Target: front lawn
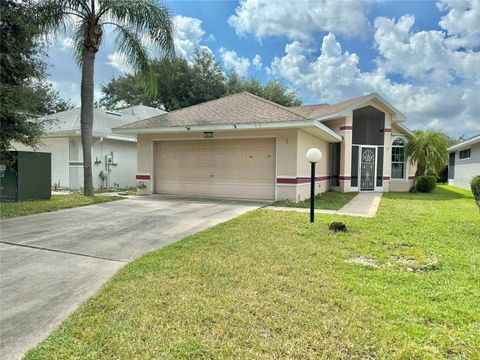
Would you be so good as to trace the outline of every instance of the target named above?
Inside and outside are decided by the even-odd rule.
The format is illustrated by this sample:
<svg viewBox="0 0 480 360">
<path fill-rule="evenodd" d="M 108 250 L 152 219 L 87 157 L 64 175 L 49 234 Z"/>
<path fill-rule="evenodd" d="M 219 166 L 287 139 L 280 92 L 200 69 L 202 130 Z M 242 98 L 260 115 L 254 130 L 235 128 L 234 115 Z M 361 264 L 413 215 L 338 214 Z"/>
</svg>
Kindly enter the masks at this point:
<svg viewBox="0 0 480 360">
<path fill-rule="evenodd" d="M 70 208 L 118 200 L 122 199 L 121 197 L 113 196 L 85 196 L 78 194 L 70 194 L 68 195 L 53 195 L 50 200 L 38 200 L 0 203 L 0 218 L 3 219 L 55 211 Z"/>
<path fill-rule="evenodd" d="M 111 359 L 215 359 L 219 358 L 240 359 L 405 359 L 480 358 L 480 213 L 468 192 L 441 185 L 432 194 L 384 193 L 378 215 L 371 219 L 321 214 L 314 225 L 308 224 L 308 213 L 257 210 L 148 254 L 122 268 L 117 275 L 44 341 L 26 355 L 27 359 L 67 358 L 88 359 L 98 358 Z M 345 222 L 350 232 L 334 234 L 328 231 L 328 224 L 335 219 Z"/>
<path fill-rule="evenodd" d="M 338 210 L 348 203 L 350 200 L 358 194 L 354 192 L 344 193 L 329 191 L 315 196 L 315 200 L 314 205 L 316 209 L 333 210 Z M 310 207 L 310 198 L 305 200 L 297 203 L 284 200 L 277 201 L 272 204 L 274 206 L 285 207 L 308 208 Z"/>
</svg>

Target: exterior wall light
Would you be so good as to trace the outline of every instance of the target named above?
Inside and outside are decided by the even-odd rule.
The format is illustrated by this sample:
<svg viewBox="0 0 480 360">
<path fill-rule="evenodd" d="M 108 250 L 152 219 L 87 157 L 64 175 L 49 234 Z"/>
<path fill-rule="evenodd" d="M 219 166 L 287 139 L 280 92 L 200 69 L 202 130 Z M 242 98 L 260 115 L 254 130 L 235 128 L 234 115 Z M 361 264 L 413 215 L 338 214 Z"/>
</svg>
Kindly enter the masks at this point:
<svg viewBox="0 0 480 360">
<path fill-rule="evenodd" d="M 320 150 L 316 148 L 310 148 L 306 153 L 306 160 L 311 163 L 311 186 L 310 193 L 311 191 L 310 202 L 310 223 L 314 223 L 314 212 L 315 190 L 315 164 L 321 160 L 322 156 L 322 154 Z"/>
</svg>

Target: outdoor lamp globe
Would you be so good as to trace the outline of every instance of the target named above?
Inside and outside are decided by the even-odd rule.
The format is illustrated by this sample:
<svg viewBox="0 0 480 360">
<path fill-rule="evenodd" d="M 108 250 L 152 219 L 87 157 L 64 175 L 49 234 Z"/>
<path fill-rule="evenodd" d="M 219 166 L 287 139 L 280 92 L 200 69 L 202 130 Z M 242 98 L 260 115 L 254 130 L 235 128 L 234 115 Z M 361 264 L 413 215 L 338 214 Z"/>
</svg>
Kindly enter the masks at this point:
<svg viewBox="0 0 480 360">
<path fill-rule="evenodd" d="M 306 156 L 307 161 L 311 163 L 315 163 L 319 162 L 322 156 L 322 154 L 320 150 L 316 148 L 312 148 L 307 151 Z"/>
</svg>

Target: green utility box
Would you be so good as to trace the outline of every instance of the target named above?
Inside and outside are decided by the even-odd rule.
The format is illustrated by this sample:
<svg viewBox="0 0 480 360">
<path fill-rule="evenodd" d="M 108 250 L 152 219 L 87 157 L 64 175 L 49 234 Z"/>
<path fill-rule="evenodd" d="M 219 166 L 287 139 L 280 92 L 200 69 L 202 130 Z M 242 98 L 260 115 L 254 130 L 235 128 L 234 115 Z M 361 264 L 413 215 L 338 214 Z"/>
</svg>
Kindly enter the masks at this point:
<svg viewBox="0 0 480 360">
<path fill-rule="evenodd" d="M 11 155 L 14 160 L 12 164 L 8 166 L 2 165 L 0 171 L 0 198 L 1 202 L 14 201 L 32 200 L 39 199 L 51 199 L 51 153 L 23 151 L 11 151 Z"/>
</svg>

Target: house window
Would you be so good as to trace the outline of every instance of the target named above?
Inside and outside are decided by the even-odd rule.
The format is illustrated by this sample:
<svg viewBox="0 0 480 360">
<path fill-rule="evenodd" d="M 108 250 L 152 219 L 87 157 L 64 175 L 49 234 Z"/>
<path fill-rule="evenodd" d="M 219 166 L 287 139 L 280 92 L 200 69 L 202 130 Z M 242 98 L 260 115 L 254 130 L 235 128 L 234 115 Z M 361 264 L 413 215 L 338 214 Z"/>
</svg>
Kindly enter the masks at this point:
<svg viewBox="0 0 480 360">
<path fill-rule="evenodd" d="M 391 175 L 392 179 L 405 179 L 405 142 L 402 138 L 397 138 L 392 144 L 392 164 Z"/>
<path fill-rule="evenodd" d="M 459 151 L 459 159 L 467 159 L 471 157 L 471 149 L 469 149 L 471 148 Z"/>
</svg>

